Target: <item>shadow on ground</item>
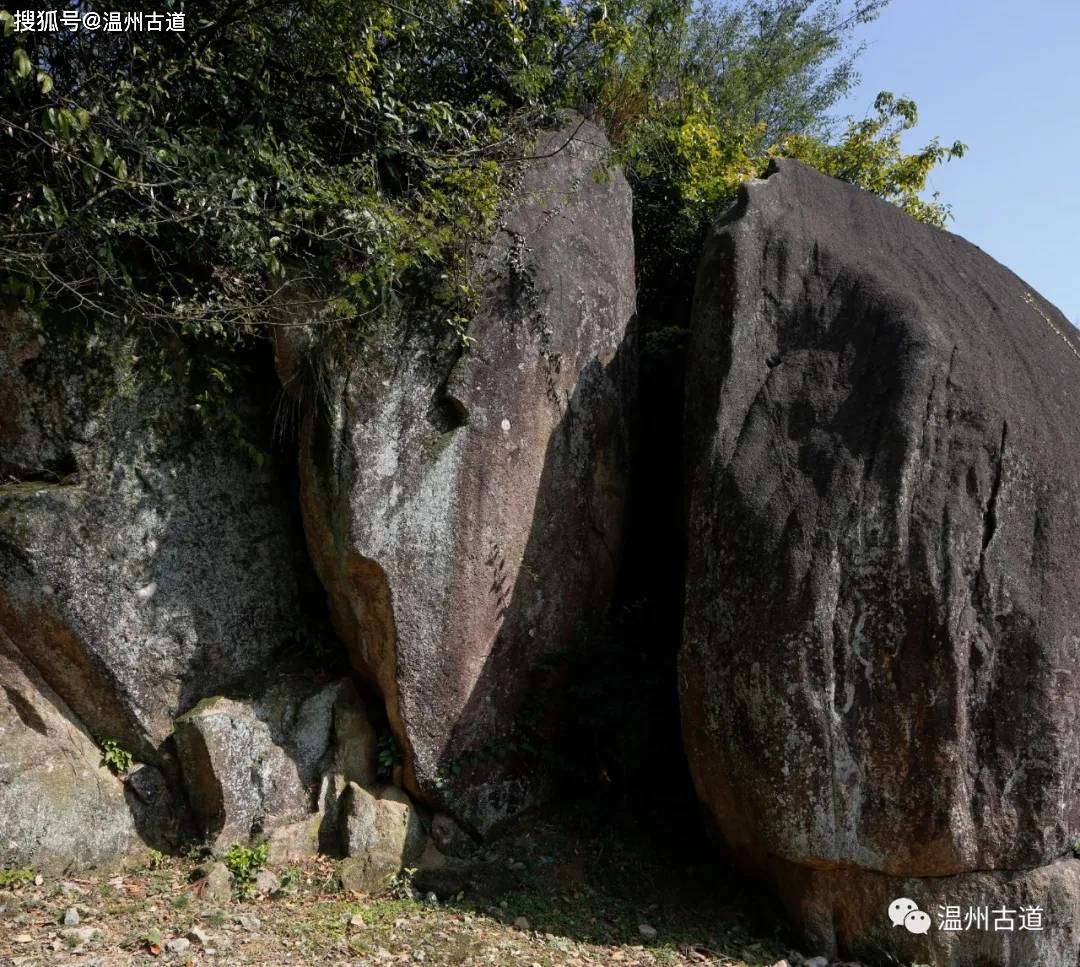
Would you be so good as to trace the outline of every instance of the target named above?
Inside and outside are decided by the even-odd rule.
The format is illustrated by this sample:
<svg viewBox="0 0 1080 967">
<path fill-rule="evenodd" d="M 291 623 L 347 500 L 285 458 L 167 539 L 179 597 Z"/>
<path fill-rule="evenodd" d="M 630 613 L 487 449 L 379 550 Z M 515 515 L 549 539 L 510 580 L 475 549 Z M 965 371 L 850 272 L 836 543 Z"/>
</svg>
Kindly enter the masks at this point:
<svg viewBox="0 0 1080 967">
<path fill-rule="evenodd" d="M 597 800 L 568 804 L 546 819 L 529 821 L 485 849 L 475 859 L 462 892 L 444 901 L 445 905 L 496 918 L 526 929 L 603 947 L 640 945 L 659 954 L 665 951 L 689 962 L 729 961 L 771 965 L 793 953 L 782 934 L 779 911 L 749 883 L 736 875 L 705 840 L 695 807 L 678 794 L 633 808 Z M 416 884 L 423 890 L 424 878 L 421 873 Z"/>
</svg>

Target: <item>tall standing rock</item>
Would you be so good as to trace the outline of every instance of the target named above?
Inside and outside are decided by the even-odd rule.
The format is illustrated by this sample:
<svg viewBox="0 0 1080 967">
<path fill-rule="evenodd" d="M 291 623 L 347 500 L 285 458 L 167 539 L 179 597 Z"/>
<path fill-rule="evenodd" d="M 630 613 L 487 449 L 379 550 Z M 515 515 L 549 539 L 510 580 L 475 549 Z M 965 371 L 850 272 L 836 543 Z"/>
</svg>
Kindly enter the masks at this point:
<svg viewBox="0 0 1080 967">
<path fill-rule="evenodd" d="M 573 119 L 541 139 L 488 255 L 481 309 L 469 326 L 470 347 L 463 352 L 445 328 L 409 320 L 352 348 L 349 360 L 324 354 L 317 362 L 324 404 L 305 430 L 301 456 L 302 502 L 310 552 L 330 598 L 334 620 L 358 667 L 378 685 L 406 758 L 406 780 L 415 793 L 444 802 L 475 828 L 486 829 L 534 801 L 543 788 L 544 765 L 526 762 L 525 747 L 540 746 L 565 710 L 565 689 L 541 680 L 583 648 L 609 601 L 616 575 L 627 474 L 627 384 L 633 355 L 626 338 L 636 308 L 630 191 L 621 173 L 603 171 L 607 152 L 603 134 L 593 125 Z M 296 353 L 281 340 L 279 362 L 287 387 L 295 390 Z"/>
<path fill-rule="evenodd" d="M 684 736 L 696 788 L 724 839 L 748 868 L 774 881 L 803 930 L 825 949 L 884 951 L 923 962 L 1076 964 L 1080 941 L 1080 863 L 1066 858 L 1080 828 L 1080 339 L 1061 314 L 1014 275 L 961 238 L 916 222 L 882 200 L 792 162 L 775 162 L 766 180 L 745 185 L 736 207 L 715 227 L 701 261 L 689 357 L 688 408 L 690 543 L 680 685 Z M 954 933 L 938 929 L 939 904 L 1013 907 L 1014 929 Z M 897 895 L 911 898 L 935 919 L 925 937 L 891 925 L 885 910 Z M 1019 907 L 1042 906 L 1044 930 L 1020 930 Z"/>
</svg>

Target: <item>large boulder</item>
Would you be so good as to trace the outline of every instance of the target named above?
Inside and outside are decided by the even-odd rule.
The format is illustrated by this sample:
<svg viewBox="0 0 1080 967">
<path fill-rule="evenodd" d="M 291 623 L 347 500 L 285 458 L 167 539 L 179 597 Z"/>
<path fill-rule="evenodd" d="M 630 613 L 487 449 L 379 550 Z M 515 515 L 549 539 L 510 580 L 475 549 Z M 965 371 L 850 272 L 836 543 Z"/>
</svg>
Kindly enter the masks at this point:
<svg viewBox="0 0 1080 967">
<path fill-rule="evenodd" d="M 164 347 L 154 365 L 134 359 L 143 352 L 137 344 L 69 334 L 48 338 L 24 315 L 0 313 L 0 626 L 94 737 L 113 739 L 142 759 L 156 760 L 178 714 L 262 670 L 274 654 L 309 637 L 296 577 L 304 568 L 303 542 L 280 481 L 255 450 L 270 422 L 253 382 L 238 374 L 235 395 L 205 422 L 198 417 L 197 388 L 184 374 L 187 357 L 182 347 Z"/>
<path fill-rule="evenodd" d="M 540 140 L 483 264 L 481 308 L 468 327 L 469 348 L 442 323 L 406 318 L 347 347 L 304 349 L 302 331 L 281 329 L 278 364 L 287 390 L 306 400 L 301 447 L 302 508 L 311 557 L 329 595 L 334 621 L 359 671 L 378 686 L 405 758 L 405 782 L 428 802 L 442 802 L 474 828 L 486 830 L 544 795 L 545 773 L 523 750 L 547 747 L 552 728 L 564 717 L 566 689 L 558 677 L 602 618 L 615 582 L 628 469 L 626 409 L 633 355 L 626 338 L 636 308 L 630 192 L 621 172 L 603 170 L 607 149 L 599 129 L 575 117 Z"/>
<path fill-rule="evenodd" d="M 59 873 L 69 868 L 111 864 L 124 854 L 138 850 L 142 844 L 139 827 L 126 799 L 124 784 L 103 766 L 101 751 L 65 705 L 18 652 L 0 628 L 0 869 L 28 867 Z"/>
<path fill-rule="evenodd" d="M 343 717 L 354 718 L 361 707 L 350 682 L 340 680 L 323 685 L 302 674 L 281 674 L 254 696 L 235 698 L 217 696 L 205 699 L 178 719 L 174 736 L 187 796 L 209 842 L 219 848 L 298 823 L 305 829 L 320 806 L 330 805 L 330 823 L 336 822 L 336 796 L 327 803 L 319 801 L 319 791 L 340 761 L 351 762 L 360 758 L 351 747 L 356 737 L 340 728 Z M 293 848 L 279 841 L 279 854 Z M 365 761 L 359 764 L 366 776 L 371 771 Z M 371 730 L 365 719 L 362 735 Z"/>
<path fill-rule="evenodd" d="M 1077 861 L 1063 858 L 1080 833 L 1080 625 L 1080 340 L 1062 315 L 1021 280 L 960 237 L 923 225 L 870 194 L 783 160 L 741 191 L 738 204 L 713 230 L 700 264 L 689 357 L 687 431 L 690 541 L 679 684 L 686 749 L 697 791 L 722 836 L 746 867 L 776 882 L 800 925 L 821 950 L 878 948 L 918 962 L 1075 964 L 1080 943 Z M 891 927 L 885 909 L 891 897 L 906 896 L 938 916 L 931 904 L 972 901 L 981 893 L 982 904 L 1042 902 L 1047 928 L 1020 938 L 992 930 L 974 943 L 953 942 L 936 924 L 926 936 Z"/>
</svg>

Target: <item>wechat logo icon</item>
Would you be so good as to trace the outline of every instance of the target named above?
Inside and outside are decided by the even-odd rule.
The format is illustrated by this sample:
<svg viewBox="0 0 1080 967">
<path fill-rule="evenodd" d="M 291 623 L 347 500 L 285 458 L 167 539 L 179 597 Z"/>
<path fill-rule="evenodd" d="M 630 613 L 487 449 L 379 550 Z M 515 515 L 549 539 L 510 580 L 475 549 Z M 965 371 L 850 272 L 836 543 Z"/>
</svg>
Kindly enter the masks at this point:
<svg viewBox="0 0 1080 967">
<path fill-rule="evenodd" d="M 926 934 L 929 930 L 932 922 L 930 916 L 919 909 L 917 904 L 913 900 L 906 898 L 897 898 L 889 905 L 888 912 L 889 917 L 894 927 L 903 926 L 912 934 Z"/>
</svg>

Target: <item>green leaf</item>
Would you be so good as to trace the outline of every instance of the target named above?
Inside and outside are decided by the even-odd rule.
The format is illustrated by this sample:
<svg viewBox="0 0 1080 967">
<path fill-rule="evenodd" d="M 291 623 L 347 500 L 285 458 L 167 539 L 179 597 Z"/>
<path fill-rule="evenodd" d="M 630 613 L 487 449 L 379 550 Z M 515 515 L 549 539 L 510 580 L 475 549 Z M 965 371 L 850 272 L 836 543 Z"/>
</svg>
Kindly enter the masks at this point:
<svg viewBox="0 0 1080 967">
<path fill-rule="evenodd" d="M 53 90 L 54 84 L 51 76 L 45 72 L 39 71 L 37 74 L 37 79 L 40 85 L 42 95 L 43 94 L 48 94 Z"/>
<path fill-rule="evenodd" d="M 14 52 L 13 57 L 16 74 L 20 78 L 28 77 L 31 72 L 32 67 L 31 62 L 24 48 L 18 46 Z"/>
</svg>

